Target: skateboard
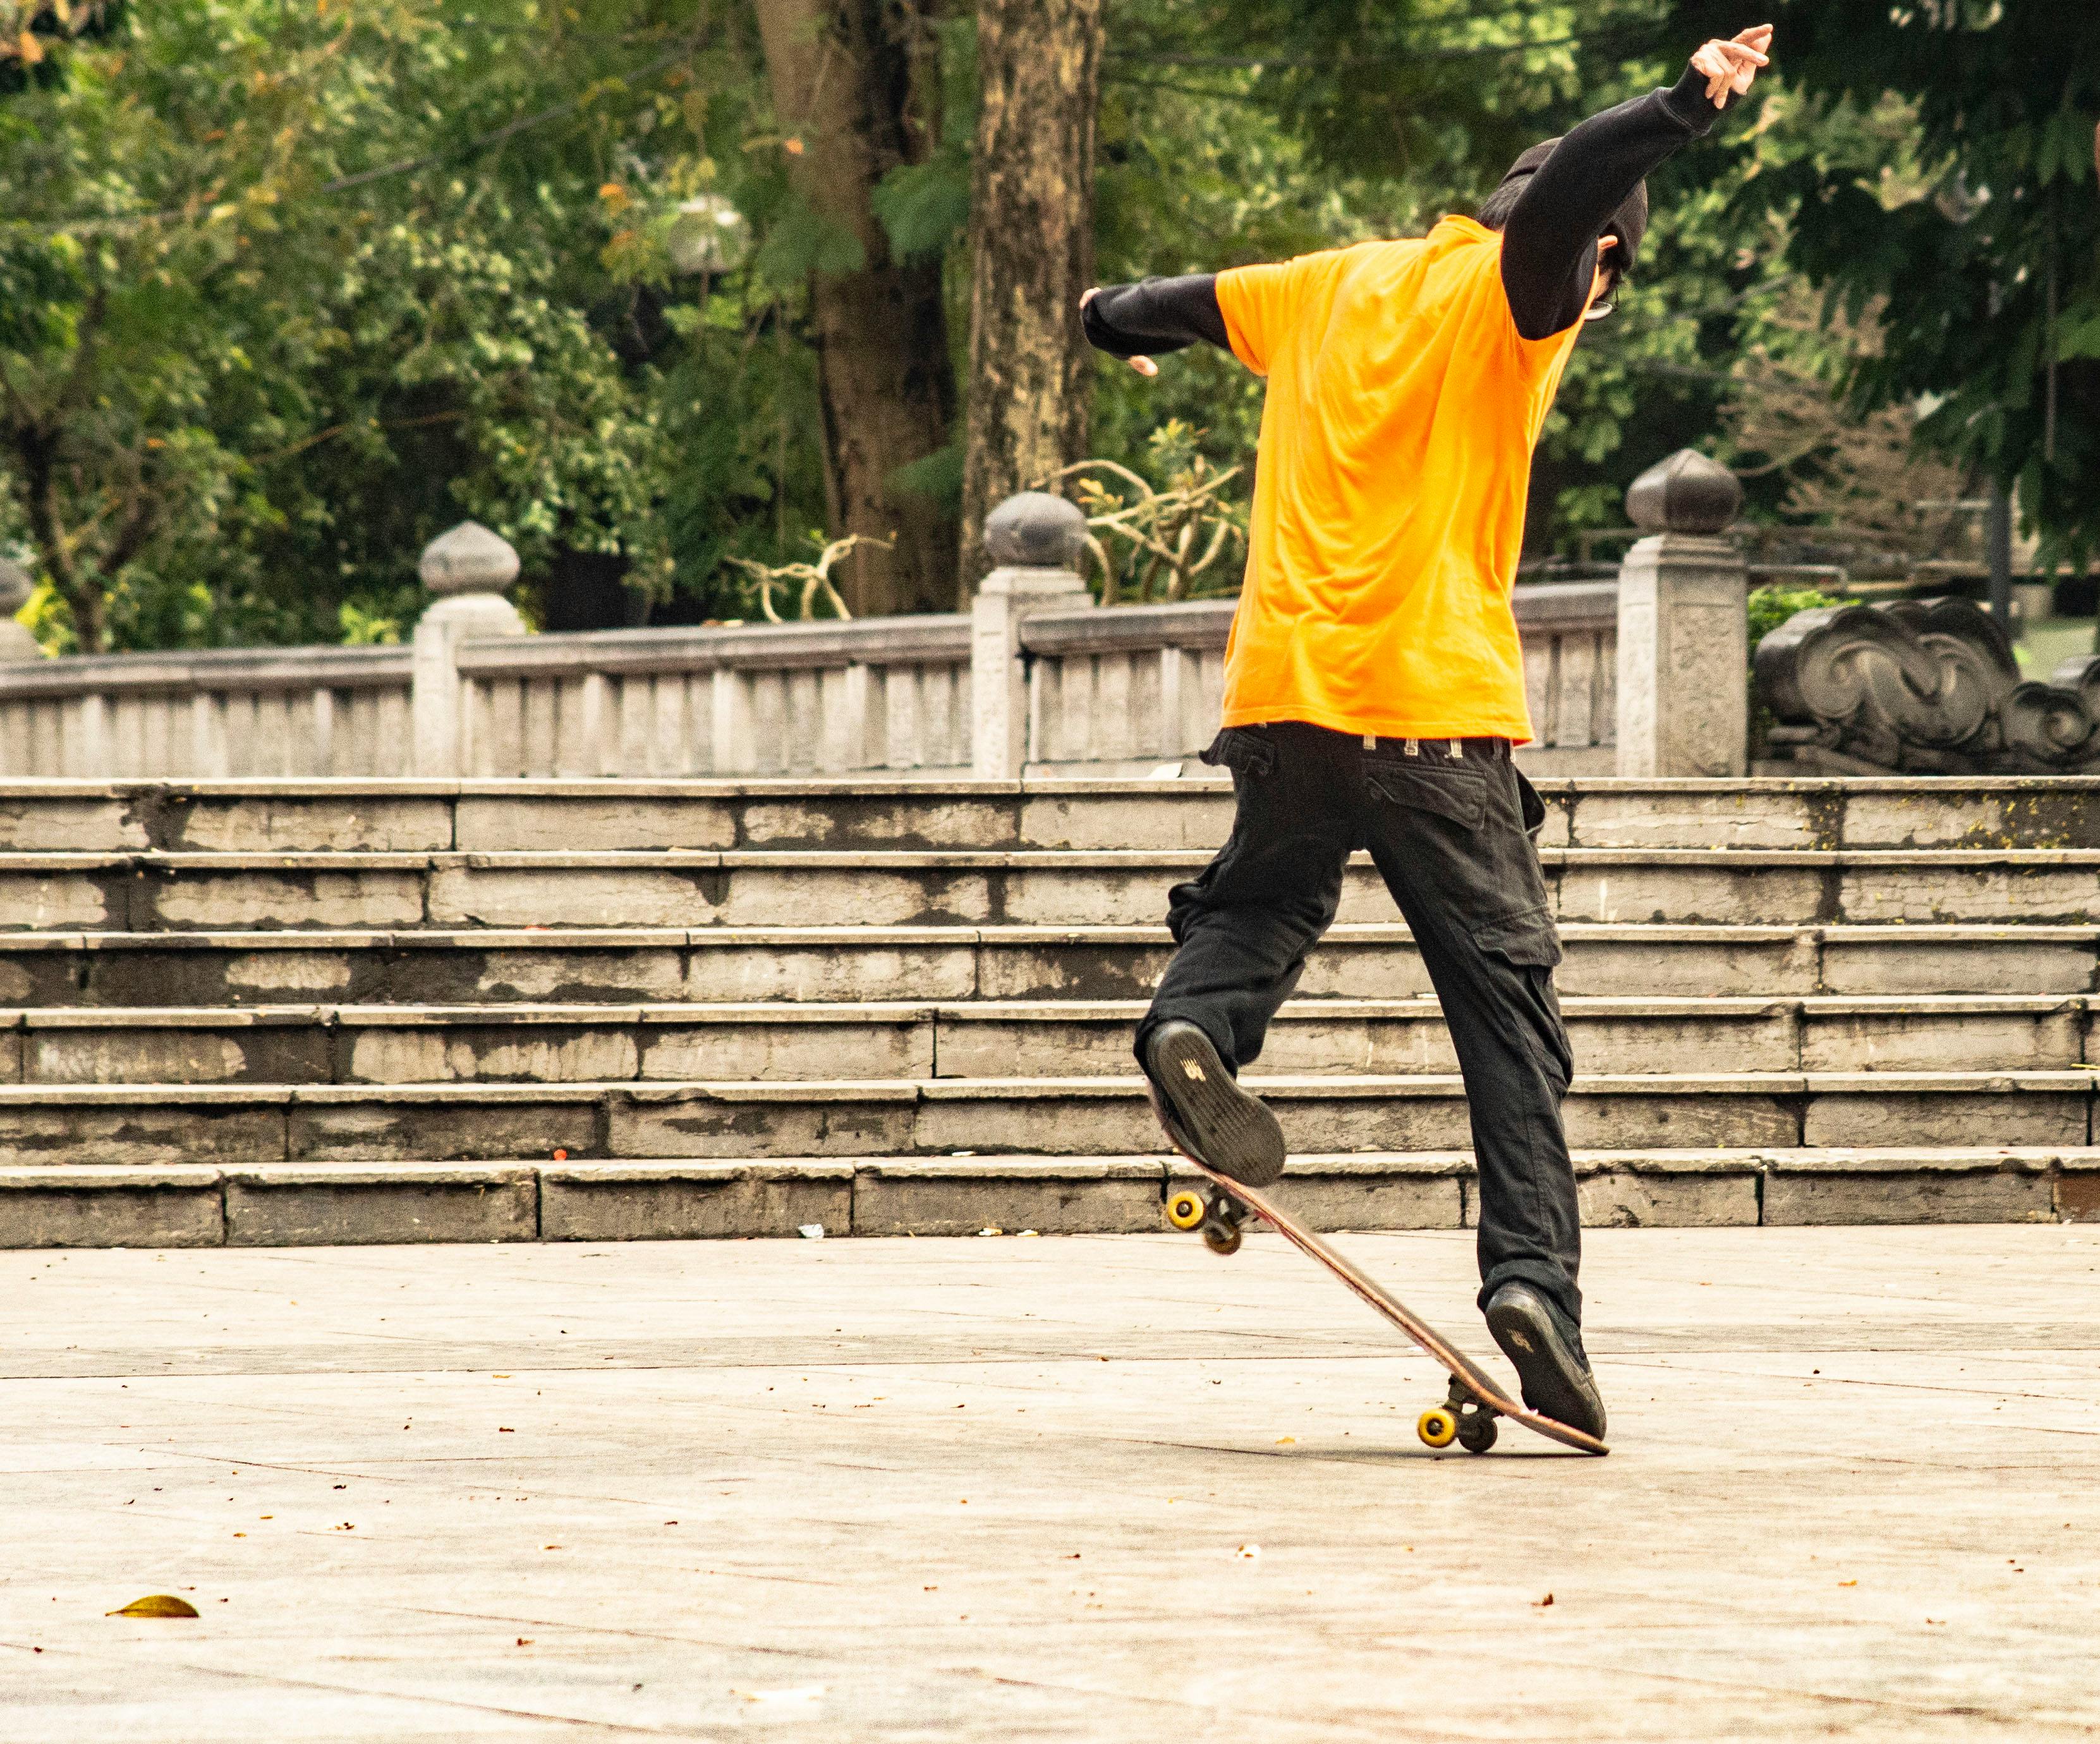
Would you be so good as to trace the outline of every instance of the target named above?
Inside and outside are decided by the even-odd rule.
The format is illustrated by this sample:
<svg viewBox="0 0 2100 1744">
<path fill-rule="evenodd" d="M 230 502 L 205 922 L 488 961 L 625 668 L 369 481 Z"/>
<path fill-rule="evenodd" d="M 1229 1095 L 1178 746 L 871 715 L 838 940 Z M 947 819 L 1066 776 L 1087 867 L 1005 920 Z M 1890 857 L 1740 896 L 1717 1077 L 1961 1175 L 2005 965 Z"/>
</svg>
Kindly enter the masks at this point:
<svg viewBox="0 0 2100 1744">
<path fill-rule="evenodd" d="M 1437 1361 L 1452 1376 L 1445 1403 L 1423 1412 L 1416 1426 L 1420 1440 L 1436 1450 L 1455 1442 L 1472 1453 L 1485 1454 L 1496 1444 L 1498 1420 L 1505 1417 L 1546 1438 L 1592 1455 L 1607 1454 L 1607 1444 L 1585 1432 L 1530 1410 L 1509 1397 L 1493 1376 L 1355 1266 L 1325 1240 L 1271 1201 L 1262 1191 L 1220 1174 L 1193 1156 L 1186 1158 L 1212 1185 L 1209 1194 L 1186 1187 L 1171 1192 L 1166 1201 L 1167 1221 L 1177 1230 L 1200 1231 L 1207 1246 L 1221 1255 L 1236 1253 L 1242 1240 L 1242 1223 L 1250 1213 L 1268 1223 L 1292 1245 L 1322 1265 L 1348 1289 Z"/>
</svg>

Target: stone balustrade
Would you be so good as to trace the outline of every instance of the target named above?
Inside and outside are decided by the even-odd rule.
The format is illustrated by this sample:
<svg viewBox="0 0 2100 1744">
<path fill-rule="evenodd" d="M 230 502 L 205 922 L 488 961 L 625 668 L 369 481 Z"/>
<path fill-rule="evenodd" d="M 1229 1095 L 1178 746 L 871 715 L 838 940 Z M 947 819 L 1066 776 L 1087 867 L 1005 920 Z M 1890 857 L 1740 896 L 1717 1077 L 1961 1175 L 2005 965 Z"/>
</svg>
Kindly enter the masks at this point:
<svg viewBox="0 0 2100 1744">
<path fill-rule="evenodd" d="M 766 777 L 915 773 L 1003 778 L 1035 773 L 1145 774 L 1193 758 L 1216 730 L 1232 601 L 1096 608 L 1076 569 L 1084 524 L 1070 503 L 1029 493 L 1001 505 L 986 528 L 995 567 L 967 614 L 531 636 L 505 595 L 517 573 L 517 554 L 490 531 L 469 522 L 431 544 L 421 572 L 436 598 L 407 647 L 285 649 L 29 659 L 26 633 L 0 644 L 0 775 L 73 777 Z M 1740 773 L 1744 754 L 1743 567 L 1719 529 L 1732 513 L 1732 478 L 1688 454 L 1643 477 L 1630 500 L 1652 535 L 1635 548 L 1620 580 L 1523 587 L 1515 596 L 1537 741 L 1522 756 L 1535 775 Z"/>
<path fill-rule="evenodd" d="M 1196 755 L 1215 736 L 1220 709 L 1224 653 L 1235 602 L 1227 600 L 1100 610 L 1069 609 L 1042 613 L 1024 623 L 1021 640 L 1026 653 L 1030 764 L 1047 773 L 1068 769 L 1138 774 Z"/>
<path fill-rule="evenodd" d="M 1524 649 L 1528 701 L 1536 738 L 1520 755 L 1523 766 L 1534 775 L 1612 774 L 1617 768 L 1619 588 L 1613 581 L 1533 585 L 1518 589 L 1515 597 L 1516 616 Z"/>
<path fill-rule="evenodd" d="M 316 647 L 163 653 L 16 661 L 0 665 L 0 776 L 75 777 L 397 777 L 412 773 L 411 650 L 405 647 Z"/>
<path fill-rule="evenodd" d="M 461 645 L 457 658 L 462 719 L 457 773 L 493 777 L 614 777 L 797 776 L 882 770 L 965 772 L 972 766 L 971 633 L 967 617 L 944 615 L 704 628 L 672 628 L 479 639 Z"/>
</svg>

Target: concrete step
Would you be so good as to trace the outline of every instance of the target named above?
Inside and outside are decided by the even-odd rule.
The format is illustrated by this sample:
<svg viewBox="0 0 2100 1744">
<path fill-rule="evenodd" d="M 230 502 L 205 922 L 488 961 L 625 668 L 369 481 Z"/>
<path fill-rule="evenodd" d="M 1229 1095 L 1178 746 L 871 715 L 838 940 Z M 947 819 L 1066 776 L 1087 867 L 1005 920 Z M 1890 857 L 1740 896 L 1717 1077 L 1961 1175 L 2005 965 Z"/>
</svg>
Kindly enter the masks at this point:
<svg viewBox="0 0 2100 1744">
<path fill-rule="evenodd" d="M 1156 1147 L 1158 1134 L 1140 1079 L 1129 1077 L 684 1082 L 644 1081 L 401 1085 L 74 1085 L 0 1086 L 0 1165 L 482 1160 L 515 1156 L 757 1158 L 791 1156 L 907 1157 L 984 1152 L 1056 1156 L 1123 1154 Z M 1586 1075 L 1577 1077 L 1565 1110 L 1570 1144 L 1590 1149 L 1984 1144 L 2082 1146 L 2092 1142 L 2094 1068 L 2054 1071 Z M 1471 1140 L 1462 1084 L 1452 1075 L 1247 1078 L 1276 1108 L 1293 1148 L 1312 1152 L 1457 1150 Z"/>
<path fill-rule="evenodd" d="M 0 1080 L 29 1084 L 401 1084 L 445 1082 L 746 1080 L 754 1081 L 1127 1075 L 1141 1002 L 1018 1002 L 621 1005 L 300 1006 L 0 1011 Z M 2064 1070 L 2099 1062 L 2092 998 L 2039 997 L 1683 1000 L 1569 998 L 1562 1005 L 1578 1063 L 1615 1074 L 1697 1072 L 1719 1061 L 1741 1072 Z M 1291 1076 L 1454 1074 L 1458 1064 L 1435 1000 L 1349 1001 L 1298 998 L 1283 1007 L 1259 1065 L 1264 1073 Z"/>
<path fill-rule="evenodd" d="M 0 785 L 0 848 L 74 851 L 580 850 L 801 847 L 898 848 L 1209 848 L 1223 841 L 1230 821 L 1230 793 L 1217 774 L 1189 761 L 1189 779 L 1151 781 L 1046 780 L 990 782 L 855 777 L 852 782 L 467 782 L 265 780 L 214 782 L 17 781 Z M 1930 777 L 1904 779 L 1650 781 L 1588 778 L 1539 782 L 1548 813 L 1546 846 L 1788 848 L 2100 848 L 2100 783 L 2089 777 Z"/>
<path fill-rule="evenodd" d="M 356 1004 L 1022 999 L 1049 998 L 1125 998 L 1148 997 L 1171 951 L 1165 927 L 1026 927 L 324 930 L 0 933 L 0 1002 L 33 1006 L 242 1006 L 315 999 Z M 1560 927 L 1566 958 L 1555 978 L 1564 995 L 1681 998 L 2082 993 L 2100 990 L 2100 927 L 2049 925 L 1674 927 L 1570 923 Z M 1395 998 L 1427 994 L 1431 986 L 1411 938 L 1401 925 L 1341 923 L 1311 955 L 1300 991 L 1305 997 Z"/>
<path fill-rule="evenodd" d="M 1116 1232 L 1158 1230 L 1166 1196 L 1189 1174 L 1175 1158 L 1133 1154 L 1061 1158 L 981 1156 L 910 1161 L 814 1158 L 721 1163 L 681 1160 L 140 1165 L 66 1169 L 0 1167 L 0 1247 L 245 1245 L 775 1236 Z M 2100 1150 L 2091 1147 L 1841 1148 L 1781 1147 L 1698 1152 L 1659 1149 L 1577 1152 L 1575 1160 L 1583 1222 L 1594 1227 L 2100 1221 Z M 1310 1154 L 1294 1158 L 1277 1197 L 1323 1229 L 1464 1228 L 1478 1209 L 1470 1159 L 1463 1152 Z"/>
<path fill-rule="evenodd" d="M 1208 852 L 995 851 L 842 852 L 601 853 L 0 854 L 0 912 L 22 929 L 138 931 L 322 927 L 384 929 L 624 926 L 705 927 L 1149 924 L 1163 918 L 1169 886 L 1200 873 Z M 1564 848 L 1543 850 L 1549 905 L 1562 921 L 1713 924 L 2089 923 L 2100 919 L 2100 850 L 2051 849 L 1871 852 Z M 1356 923 L 1390 921 L 1395 912 L 1374 868 L 1361 855 L 1347 869 L 1339 918 Z"/>
</svg>

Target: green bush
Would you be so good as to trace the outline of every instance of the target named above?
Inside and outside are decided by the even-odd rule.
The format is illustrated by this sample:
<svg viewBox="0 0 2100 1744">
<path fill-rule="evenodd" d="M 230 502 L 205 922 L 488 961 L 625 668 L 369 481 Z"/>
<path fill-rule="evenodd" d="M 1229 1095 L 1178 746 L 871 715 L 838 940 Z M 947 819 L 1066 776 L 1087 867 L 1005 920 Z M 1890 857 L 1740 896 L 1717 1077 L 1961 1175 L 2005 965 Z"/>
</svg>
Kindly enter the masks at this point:
<svg viewBox="0 0 2100 1744">
<path fill-rule="evenodd" d="M 1751 590 L 1748 597 L 1748 642 L 1750 667 L 1749 680 L 1749 754 L 1753 764 L 1767 755 L 1769 732 L 1775 718 L 1758 696 L 1754 663 L 1758 648 L 1766 636 L 1802 610 L 1846 603 L 1838 597 L 1816 590 L 1767 587 Z"/>
<path fill-rule="evenodd" d="M 1749 650 L 1754 661 L 1758 646 L 1767 635 L 1802 610 L 1844 603 L 1839 598 L 1813 589 L 1793 589 L 1768 587 L 1752 590 L 1748 596 Z"/>
</svg>

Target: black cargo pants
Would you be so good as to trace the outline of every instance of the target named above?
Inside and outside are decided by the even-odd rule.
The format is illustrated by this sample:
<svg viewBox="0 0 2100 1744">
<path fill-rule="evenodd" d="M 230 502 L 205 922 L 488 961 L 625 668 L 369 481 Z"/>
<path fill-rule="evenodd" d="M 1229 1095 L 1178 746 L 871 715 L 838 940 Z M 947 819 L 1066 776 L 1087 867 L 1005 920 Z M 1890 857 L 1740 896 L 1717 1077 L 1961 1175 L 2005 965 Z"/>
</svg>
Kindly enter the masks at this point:
<svg viewBox="0 0 2100 1744">
<path fill-rule="evenodd" d="M 1502 1283 L 1521 1278 L 1579 1322 L 1579 1222 L 1560 1110 L 1573 1064 L 1551 975 L 1561 954 L 1532 836 L 1544 818 L 1543 804 L 1511 760 L 1507 740 L 1366 740 L 1299 722 L 1225 729 L 1203 757 L 1231 770 L 1238 807 L 1229 840 L 1202 875 L 1171 890 L 1168 923 L 1178 946 L 1136 1037 L 1140 1053 L 1151 1028 L 1170 1018 L 1196 1023 L 1236 1072 L 1256 1059 L 1274 1014 L 1298 984 L 1309 951 L 1335 917 L 1347 857 L 1367 848 L 1413 934 L 1442 1007 L 1463 1075 L 1478 1174 L 1478 1246 L 1482 1305 Z"/>
</svg>

